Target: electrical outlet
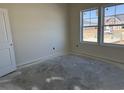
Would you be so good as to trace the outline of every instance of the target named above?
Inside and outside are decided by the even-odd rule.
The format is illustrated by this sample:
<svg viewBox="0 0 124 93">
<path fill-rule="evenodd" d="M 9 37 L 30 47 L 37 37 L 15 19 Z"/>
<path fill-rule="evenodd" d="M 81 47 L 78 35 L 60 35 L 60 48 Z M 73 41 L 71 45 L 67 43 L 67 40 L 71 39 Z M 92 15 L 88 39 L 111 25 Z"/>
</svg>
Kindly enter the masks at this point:
<svg viewBox="0 0 124 93">
<path fill-rule="evenodd" d="M 76 45 L 76 47 L 79 47 L 79 45 Z"/>
<path fill-rule="evenodd" d="M 53 47 L 53 50 L 55 50 L 55 47 Z"/>
</svg>

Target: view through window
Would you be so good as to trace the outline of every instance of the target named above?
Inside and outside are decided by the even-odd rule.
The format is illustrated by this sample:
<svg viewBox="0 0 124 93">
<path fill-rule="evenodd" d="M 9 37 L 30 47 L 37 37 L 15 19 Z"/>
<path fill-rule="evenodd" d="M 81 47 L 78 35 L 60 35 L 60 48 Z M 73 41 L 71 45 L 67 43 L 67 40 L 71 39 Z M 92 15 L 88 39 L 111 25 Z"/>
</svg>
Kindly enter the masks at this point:
<svg viewBox="0 0 124 93">
<path fill-rule="evenodd" d="M 102 10 L 102 6 L 101 8 L 98 8 L 101 10 L 101 14 L 99 13 L 102 19 L 100 20 L 98 17 L 98 9 L 88 9 L 88 10 L 81 11 L 81 23 L 82 21 L 81 26 L 81 32 L 82 36 L 81 41 L 93 42 L 97 42 L 97 41 L 101 42 L 102 40 L 102 43 L 117 44 L 124 45 L 124 4 L 118 4 L 109 6 L 103 8 L 103 12 Z M 102 27 L 103 25 L 103 29 L 99 29 L 101 30 L 99 31 L 104 33 L 98 33 L 98 27 Z M 104 24 L 98 24 L 98 20 L 102 22 L 99 22 Z M 100 38 L 98 40 L 98 34 Z M 101 37 L 103 36 L 103 38 L 101 41 Z M 103 16 L 102 14 L 103 13 Z"/>
<path fill-rule="evenodd" d="M 120 4 L 122 5 L 115 5 L 110 7 L 106 7 L 104 10 L 104 43 L 120 44 L 124 44 L 124 4 Z"/>
<path fill-rule="evenodd" d="M 82 17 L 83 15 L 83 20 L 82 18 L 83 24 L 83 30 L 82 28 L 83 32 L 83 34 L 82 32 L 83 36 L 83 41 L 97 42 L 97 38 L 98 24 L 98 16 L 97 12 L 98 10 L 97 9 L 93 9 L 93 10 L 84 11 Z"/>
</svg>

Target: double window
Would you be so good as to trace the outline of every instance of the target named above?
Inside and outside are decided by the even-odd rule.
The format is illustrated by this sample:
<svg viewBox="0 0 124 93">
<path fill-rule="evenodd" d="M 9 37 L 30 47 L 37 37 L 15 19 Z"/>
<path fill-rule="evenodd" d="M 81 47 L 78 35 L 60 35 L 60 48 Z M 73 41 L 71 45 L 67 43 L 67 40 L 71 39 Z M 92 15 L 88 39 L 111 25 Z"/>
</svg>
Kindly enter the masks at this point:
<svg viewBox="0 0 124 93">
<path fill-rule="evenodd" d="M 118 4 L 120 5 L 115 5 L 104 7 L 92 9 L 88 9 L 88 10 L 81 11 L 81 21 L 80 19 L 81 23 L 80 25 L 81 27 L 81 42 L 91 42 L 103 44 L 109 44 L 124 45 L 124 4 Z"/>
</svg>

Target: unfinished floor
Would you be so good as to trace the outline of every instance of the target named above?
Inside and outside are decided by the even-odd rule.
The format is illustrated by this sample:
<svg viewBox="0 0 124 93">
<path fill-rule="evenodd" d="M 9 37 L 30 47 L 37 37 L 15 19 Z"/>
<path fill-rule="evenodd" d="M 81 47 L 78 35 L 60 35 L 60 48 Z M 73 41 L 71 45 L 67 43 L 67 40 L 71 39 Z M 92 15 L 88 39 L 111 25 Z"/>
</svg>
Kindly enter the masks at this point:
<svg viewBox="0 0 124 93">
<path fill-rule="evenodd" d="M 73 55 L 65 55 L 67 56 L 62 56 L 49 60 L 45 61 L 35 65 L 18 70 L 15 72 L 4 77 L 0 78 L 0 89 L 8 89 L 12 90 L 21 89 L 32 90 L 36 89 L 49 90 L 66 90 L 79 89 L 83 90 L 96 89 L 124 89 L 124 69 L 118 67 L 118 66 L 104 62 L 96 60 L 90 58 L 77 56 Z"/>
</svg>

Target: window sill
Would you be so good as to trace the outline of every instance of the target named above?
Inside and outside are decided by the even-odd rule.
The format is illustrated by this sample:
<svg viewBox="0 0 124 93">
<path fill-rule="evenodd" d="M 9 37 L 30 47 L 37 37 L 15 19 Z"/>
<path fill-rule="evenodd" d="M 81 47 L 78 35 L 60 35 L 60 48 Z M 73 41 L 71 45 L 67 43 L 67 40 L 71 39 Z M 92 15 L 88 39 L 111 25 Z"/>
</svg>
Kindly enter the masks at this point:
<svg viewBox="0 0 124 93">
<path fill-rule="evenodd" d="M 91 45 L 100 45 L 96 42 L 93 42 L 84 41 L 80 42 L 81 45 L 85 44 L 86 45 L 90 44 Z"/>
<path fill-rule="evenodd" d="M 111 47 L 120 48 L 124 48 L 124 45 L 118 44 L 106 43 L 102 43 L 104 44 L 100 44 L 100 46 L 107 47 Z"/>
<path fill-rule="evenodd" d="M 108 47 L 119 48 L 124 48 L 124 45 L 118 44 L 107 43 L 99 44 L 97 42 L 93 42 L 84 41 L 80 42 L 80 45 L 92 45 L 104 47 Z"/>
</svg>

